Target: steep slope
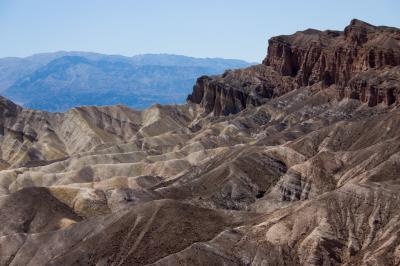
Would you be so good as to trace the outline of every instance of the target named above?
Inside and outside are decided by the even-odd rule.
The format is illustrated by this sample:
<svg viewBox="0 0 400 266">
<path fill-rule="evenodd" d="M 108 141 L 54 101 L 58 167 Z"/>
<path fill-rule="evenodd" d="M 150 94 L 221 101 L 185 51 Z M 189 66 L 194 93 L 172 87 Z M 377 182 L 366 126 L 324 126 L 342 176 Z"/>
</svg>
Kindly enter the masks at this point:
<svg viewBox="0 0 400 266">
<path fill-rule="evenodd" d="M 342 72 L 329 85 L 323 78 L 314 83 L 312 77 L 321 68 L 316 66 L 303 84 L 309 58 L 301 56 L 302 66 L 297 72 L 286 73 L 272 49 L 263 64 L 226 73 L 222 76 L 200 78 L 186 105 L 155 105 L 139 112 L 124 106 L 80 107 L 64 113 L 51 113 L 25 109 L 4 98 L 0 102 L 1 136 L 0 207 L 0 265 L 398 265 L 400 261 L 400 209 L 398 192 L 400 188 L 400 110 L 396 90 L 392 99 L 387 92 L 398 87 L 398 64 L 382 63 L 358 69 L 358 63 L 350 67 L 347 75 Z M 294 52 L 299 46 L 310 47 L 309 41 L 319 40 L 324 44 L 320 54 L 329 54 L 339 40 L 343 47 L 357 47 L 357 54 L 373 42 L 375 51 L 396 48 L 391 43 L 398 30 L 385 27 L 375 27 L 359 21 L 353 21 L 344 32 L 366 29 L 366 37 L 350 37 L 351 33 L 306 31 L 283 37 Z M 371 104 L 371 94 L 363 93 L 362 88 L 375 88 L 376 102 Z M 201 99 L 198 104 L 193 103 L 194 99 Z"/>
</svg>

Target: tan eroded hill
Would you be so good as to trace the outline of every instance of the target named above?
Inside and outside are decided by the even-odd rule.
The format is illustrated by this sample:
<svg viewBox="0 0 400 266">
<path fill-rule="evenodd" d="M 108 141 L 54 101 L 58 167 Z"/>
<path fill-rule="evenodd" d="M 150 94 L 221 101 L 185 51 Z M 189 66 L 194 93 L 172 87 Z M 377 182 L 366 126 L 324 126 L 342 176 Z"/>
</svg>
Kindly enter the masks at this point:
<svg viewBox="0 0 400 266">
<path fill-rule="evenodd" d="M 77 107 L 65 113 L 50 113 L 24 109 L 3 98 L 0 102 L 1 135 L 0 208 L 0 265 L 331 265 L 396 265 L 400 263 L 400 179 L 399 30 L 386 27 L 377 27 L 355 20 L 342 32 L 308 30 L 291 35 L 272 38 L 267 58 L 262 65 L 228 72 L 221 76 L 199 78 L 187 105 L 162 106 L 156 105 L 143 111 L 135 111 L 123 106 L 101 107 Z"/>
</svg>

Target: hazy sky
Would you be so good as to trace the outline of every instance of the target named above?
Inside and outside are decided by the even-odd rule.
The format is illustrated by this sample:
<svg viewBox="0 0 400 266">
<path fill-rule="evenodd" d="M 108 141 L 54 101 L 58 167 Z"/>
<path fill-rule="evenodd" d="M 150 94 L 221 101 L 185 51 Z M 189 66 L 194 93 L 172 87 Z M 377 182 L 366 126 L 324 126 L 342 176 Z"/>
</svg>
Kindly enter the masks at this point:
<svg viewBox="0 0 400 266">
<path fill-rule="evenodd" d="M 358 18 L 377 25 L 386 25 L 400 27 L 400 0 L 360 1 L 347 0 L 343 1 L 308 1 L 226 0 L 203 0 L 199 1 L 181 0 L 63 0 L 0 0 L 0 57 L 13 56 L 25 56 L 41 52 L 49 52 L 61 50 L 71 50 L 90 51 L 111 54 L 133 55 L 143 53 L 170 53 L 201 57 L 213 57 L 236 58 L 259 62 L 265 56 L 268 37 L 280 34 L 288 34 L 311 27 L 319 29 L 343 29 L 352 18 Z"/>
</svg>

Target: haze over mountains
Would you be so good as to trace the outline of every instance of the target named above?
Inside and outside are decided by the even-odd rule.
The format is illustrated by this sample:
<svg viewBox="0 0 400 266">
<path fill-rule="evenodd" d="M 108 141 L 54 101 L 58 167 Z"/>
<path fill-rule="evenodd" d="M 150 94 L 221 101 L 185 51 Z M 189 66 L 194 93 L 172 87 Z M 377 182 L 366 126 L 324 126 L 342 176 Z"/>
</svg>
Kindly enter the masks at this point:
<svg viewBox="0 0 400 266">
<path fill-rule="evenodd" d="M 9 98 L 26 107 L 50 111 L 65 111 L 75 106 L 90 105 L 105 105 L 122 104 L 141 109 L 156 103 L 183 103 L 198 76 L 205 75 L 221 74 L 224 70 L 245 67 L 250 64 L 240 60 L 212 58 L 195 58 L 177 55 L 159 54 L 146 54 L 129 57 L 80 52 L 56 52 L 58 53 L 39 54 L 25 58 L 6 58 L 0 59 L 0 94 Z"/>
<path fill-rule="evenodd" d="M 353 19 L 343 31 L 320 31 L 312 29 L 270 38 L 267 55 L 262 64 L 225 72 L 221 75 L 199 77 L 186 103 L 181 105 L 156 105 L 139 111 L 122 105 L 102 107 L 77 107 L 63 113 L 54 113 L 23 108 L 5 98 L 0 97 L 0 265 L 246 265 L 400 265 L 400 29 L 374 25 Z"/>
</svg>

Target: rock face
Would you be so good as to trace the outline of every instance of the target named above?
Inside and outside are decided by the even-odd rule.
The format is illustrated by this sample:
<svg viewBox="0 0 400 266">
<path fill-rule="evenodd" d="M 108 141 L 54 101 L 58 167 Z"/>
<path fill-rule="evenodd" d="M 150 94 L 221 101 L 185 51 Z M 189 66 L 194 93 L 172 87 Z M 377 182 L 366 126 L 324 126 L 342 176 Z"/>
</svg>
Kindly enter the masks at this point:
<svg viewBox="0 0 400 266">
<path fill-rule="evenodd" d="M 304 86 L 304 56 L 296 75 L 292 66 L 277 56 L 269 55 L 263 64 L 244 69 L 226 72 L 222 77 L 200 77 L 186 105 L 155 105 L 139 112 L 121 105 L 104 107 L 87 106 L 74 108 L 65 113 L 52 113 L 25 109 L 4 98 L 0 98 L 0 166 L 0 265 L 400 265 L 400 143 L 399 66 L 390 65 L 351 70 L 349 79 L 342 86 L 336 80 L 330 86 L 323 78 L 312 82 L 319 68 L 312 68 Z M 304 31 L 291 41 L 291 49 L 319 36 L 352 42 L 355 47 L 369 42 L 371 32 L 398 32 L 389 28 L 377 27 L 356 21 L 352 25 L 362 25 L 351 33 Z M 375 51 L 384 50 L 384 45 L 377 42 Z M 332 64 L 341 65 L 333 59 Z"/>
<path fill-rule="evenodd" d="M 192 94 L 188 96 L 188 101 L 194 103 L 199 104 L 203 107 L 206 114 L 212 113 L 216 116 L 234 114 L 244 109 L 249 105 L 258 106 L 264 103 L 269 99 L 280 96 L 296 87 L 292 79 L 281 75 L 271 68 L 264 65 L 258 65 L 243 69 L 226 71 L 222 76 L 215 76 L 211 77 L 205 76 L 199 78 L 194 86 Z"/>
<path fill-rule="evenodd" d="M 320 31 L 311 29 L 288 36 L 282 36 L 274 37 L 269 40 L 268 54 L 263 63 L 272 67 L 281 74 L 294 77 L 300 86 L 305 86 L 320 82 L 327 86 L 334 84 L 342 86 L 346 86 L 350 79 L 357 73 L 371 69 L 381 69 L 400 65 L 400 32 L 398 29 L 385 27 L 376 27 L 358 20 L 352 20 L 349 26 L 345 28 L 344 32 L 330 31 Z"/>
<path fill-rule="evenodd" d="M 208 78 L 203 77 L 194 87 L 194 92 L 187 100 L 203 105 L 206 113 L 212 113 L 216 115 L 225 115 L 229 113 L 236 113 L 246 107 L 244 103 L 257 105 L 266 101 L 261 99 L 253 100 L 254 93 L 261 98 L 267 99 L 281 95 L 286 92 L 288 88 L 292 89 L 317 84 L 324 88 L 334 85 L 338 91 L 338 100 L 347 97 L 356 97 L 371 106 L 384 102 L 389 105 L 397 101 L 399 96 L 398 91 L 399 77 L 398 70 L 391 71 L 390 76 L 393 86 L 384 85 L 374 79 L 376 75 L 373 71 L 379 71 L 392 68 L 400 65 L 400 29 L 381 26 L 374 26 L 355 19 L 345 28 L 344 32 L 327 30 L 321 31 L 310 29 L 290 35 L 273 37 L 269 41 L 267 57 L 263 60 L 263 65 L 272 68 L 268 73 L 257 80 L 252 79 L 260 74 L 261 66 L 251 67 L 248 71 L 254 72 L 249 79 L 242 77 L 243 70 L 233 71 L 230 75 L 235 75 L 234 80 L 242 79 L 242 84 L 233 84 L 227 76 Z M 290 77 L 284 84 L 271 82 L 276 75 Z M 222 106 L 219 102 L 227 97 L 228 106 Z M 248 98 L 252 100 L 242 101 Z"/>
</svg>

